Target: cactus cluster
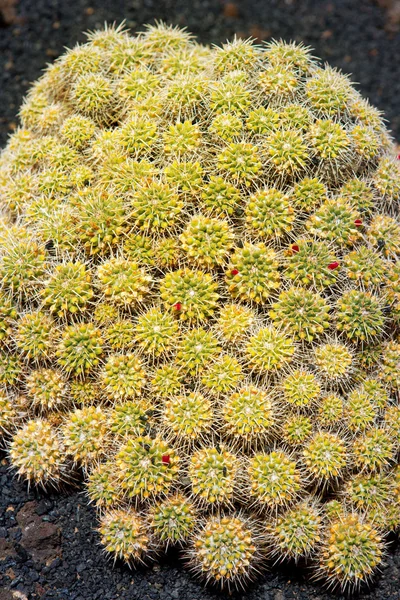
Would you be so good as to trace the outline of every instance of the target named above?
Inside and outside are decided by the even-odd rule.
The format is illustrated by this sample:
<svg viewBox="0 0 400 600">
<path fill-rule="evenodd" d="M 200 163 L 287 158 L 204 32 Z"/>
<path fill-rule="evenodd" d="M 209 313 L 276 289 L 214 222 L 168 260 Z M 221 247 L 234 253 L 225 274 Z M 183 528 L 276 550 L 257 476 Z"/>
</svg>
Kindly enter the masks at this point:
<svg viewBox="0 0 400 600">
<path fill-rule="evenodd" d="M 318 62 L 305 45 L 273 41 L 259 45 L 239 38 L 215 48 L 199 45 L 186 31 L 158 23 L 133 38 L 122 26 L 89 33 L 87 43 L 75 46 L 54 62 L 31 88 L 20 111 L 20 124 L 0 156 L 0 435 L 15 470 L 31 484 L 52 485 L 81 478 L 99 514 L 99 536 L 107 552 L 131 565 L 152 560 L 171 545 L 179 545 L 188 566 L 206 581 L 230 588 L 241 587 L 256 577 L 269 561 L 305 561 L 319 580 L 349 590 L 369 581 L 384 559 L 386 534 L 400 527 L 399 459 L 400 447 L 400 267 L 400 175 L 392 141 L 379 112 L 356 92 L 347 76 Z"/>
</svg>

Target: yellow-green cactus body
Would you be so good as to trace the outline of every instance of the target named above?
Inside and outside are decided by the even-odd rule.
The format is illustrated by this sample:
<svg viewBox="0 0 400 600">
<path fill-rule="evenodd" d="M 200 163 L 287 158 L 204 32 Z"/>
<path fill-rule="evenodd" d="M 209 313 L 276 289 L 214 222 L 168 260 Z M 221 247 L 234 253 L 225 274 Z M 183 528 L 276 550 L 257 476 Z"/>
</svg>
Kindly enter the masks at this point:
<svg viewBox="0 0 400 600">
<path fill-rule="evenodd" d="M 89 34 L 87 41 L 66 51 L 31 88 L 20 110 L 20 126 L 10 137 L 0 161 L 0 436 L 18 473 L 34 485 L 56 482 L 79 470 L 101 516 L 100 536 L 107 551 L 133 565 L 171 544 L 188 545 L 189 565 L 206 580 L 229 588 L 240 587 L 257 575 L 263 558 L 304 560 L 329 583 L 350 589 L 369 579 L 382 560 L 384 535 L 399 526 L 398 469 L 400 438 L 399 380 L 400 270 L 400 174 L 394 146 L 379 111 L 362 98 L 347 76 L 319 62 L 303 44 L 274 41 L 259 45 L 239 38 L 218 47 L 204 47 L 181 29 L 157 23 L 135 36 L 115 25 Z"/>
</svg>

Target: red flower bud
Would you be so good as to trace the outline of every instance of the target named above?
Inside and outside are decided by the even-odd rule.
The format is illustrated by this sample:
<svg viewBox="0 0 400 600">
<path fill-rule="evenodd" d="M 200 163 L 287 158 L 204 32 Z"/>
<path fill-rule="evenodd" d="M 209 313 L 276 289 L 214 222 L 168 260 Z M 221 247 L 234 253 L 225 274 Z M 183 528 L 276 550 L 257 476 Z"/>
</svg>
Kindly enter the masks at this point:
<svg viewBox="0 0 400 600">
<path fill-rule="evenodd" d="M 170 464 L 170 456 L 168 455 L 163 455 L 162 458 L 162 463 L 165 464 Z"/>
<path fill-rule="evenodd" d="M 333 262 L 329 264 L 328 265 L 328 269 L 333 270 L 335 270 L 339 265 L 340 264 L 336 261 Z"/>
</svg>

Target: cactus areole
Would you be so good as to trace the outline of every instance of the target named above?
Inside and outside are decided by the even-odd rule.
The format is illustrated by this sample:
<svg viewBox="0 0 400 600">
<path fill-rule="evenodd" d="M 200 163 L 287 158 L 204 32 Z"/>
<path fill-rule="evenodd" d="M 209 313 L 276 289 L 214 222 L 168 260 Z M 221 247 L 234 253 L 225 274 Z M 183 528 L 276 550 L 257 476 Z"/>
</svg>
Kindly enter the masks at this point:
<svg viewBox="0 0 400 600">
<path fill-rule="evenodd" d="M 235 39 L 217 48 L 200 45 L 186 31 L 158 23 L 133 37 L 122 27 L 105 27 L 58 58 L 31 88 L 20 110 L 20 124 L 0 156 L 0 435 L 15 471 L 31 485 L 54 486 L 83 474 L 87 497 L 99 510 L 99 537 L 107 552 L 131 565 L 152 560 L 171 545 L 180 545 L 185 564 L 206 582 L 233 589 L 243 587 L 277 560 L 302 560 L 323 583 L 351 590 L 370 580 L 384 560 L 386 534 L 400 527 L 400 328 L 400 173 L 394 145 L 380 113 L 364 99 L 344 74 L 319 62 L 303 44 Z"/>
</svg>

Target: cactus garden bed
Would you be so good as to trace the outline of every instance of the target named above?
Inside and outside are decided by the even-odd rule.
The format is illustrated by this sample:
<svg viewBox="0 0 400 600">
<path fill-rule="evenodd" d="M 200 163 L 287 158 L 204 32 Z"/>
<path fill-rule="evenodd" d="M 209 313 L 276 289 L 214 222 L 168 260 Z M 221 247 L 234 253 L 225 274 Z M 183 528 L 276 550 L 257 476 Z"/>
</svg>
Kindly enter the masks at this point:
<svg viewBox="0 0 400 600">
<path fill-rule="evenodd" d="M 290 572 L 342 592 L 362 592 L 390 562 L 400 521 L 399 288 L 400 225 L 399 220 L 400 175 L 396 148 L 379 113 L 338 70 L 317 61 L 304 43 L 259 43 L 236 38 L 218 47 L 201 46 L 183 29 L 156 23 L 134 38 L 116 25 L 89 34 L 89 42 L 67 51 L 30 90 L 20 112 L 21 123 L 1 155 L 0 176 L 3 216 L 1 224 L 1 431 L 15 472 L 31 486 L 67 494 L 66 504 L 57 514 L 55 495 L 16 508 L 12 493 L 5 517 L 16 522 L 10 539 L 6 527 L 2 550 L 26 562 L 21 584 L 31 577 L 35 595 L 52 593 L 32 572 L 39 561 L 48 571 L 57 570 L 85 527 L 75 526 L 73 537 L 56 525 L 68 507 L 76 508 L 75 521 L 92 510 L 83 505 L 85 498 L 97 509 L 96 531 L 86 535 L 93 546 L 98 540 L 117 566 L 134 567 L 131 577 L 146 577 L 142 564 L 160 574 L 179 555 L 195 577 L 226 592 L 240 593 L 280 564 L 265 585 Z M 75 566 L 78 577 L 97 566 L 89 558 Z M 82 507 L 68 501 L 83 478 Z M 14 589 L 21 583 L 12 568 L 5 573 Z"/>
</svg>

